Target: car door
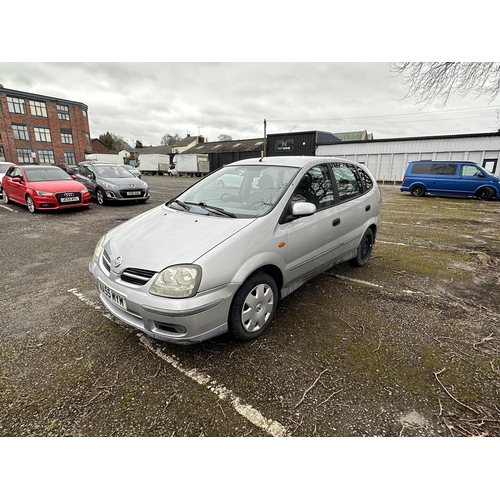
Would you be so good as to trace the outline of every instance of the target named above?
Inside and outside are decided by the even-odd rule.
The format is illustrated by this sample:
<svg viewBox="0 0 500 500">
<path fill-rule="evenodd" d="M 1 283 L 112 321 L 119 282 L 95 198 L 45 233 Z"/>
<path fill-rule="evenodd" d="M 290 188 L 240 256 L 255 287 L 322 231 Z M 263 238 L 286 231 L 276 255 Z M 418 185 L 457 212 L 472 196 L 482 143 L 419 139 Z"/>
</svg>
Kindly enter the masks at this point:
<svg viewBox="0 0 500 500">
<path fill-rule="evenodd" d="M 8 179 L 6 187 L 6 192 L 11 200 L 16 201 L 24 202 L 26 186 L 26 179 L 24 173 L 21 168 L 15 167 L 11 173 L 6 174 Z M 18 182 L 20 178 L 21 182 Z"/>
<path fill-rule="evenodd" d="M 95 182 L 95 173 L 91 172 L 91 168 L 85 165 L 81 165 L 76 176 L 78 181 L 85 185 L 85 186 L 89 191 L 92 196 L 95 196 L 96 183 Z"/>
<path fill-rule="evenodd" d="M 461 164 L 459 167 L 459 174 L 455 184 L 455 190 L 456 194 L 469 195 L 469 196 L 474 195 L 476 191 L 485 181 L 485 176 L 481 170 L 474 165 L 468 164 Z"/>
<path fill-rule="evenodd" d="M 290 199 L 289 207 L 298 202 L 303 201 L 316 204 L 316 210 L 314 214 L 287 221 L 282 221 L 280 228 L 287 236 L 287 256 L 285 285 L 289 284 L 315 274 L 320 270 L 325 268 L 341 255 L 341 242 L 342 228 L 341 207 L 335 204 L 331 175 L 327 164 L 320 164 L 309 169 L 300 180 Z"/>
<path fill-rule="evenodd" d="M 364 232 L 368 221 L 372 216 L 372 205 L 369 195 L 363 195 L 364 190 L 361 178 L 355 166 L 347 163 L 340 162 L 331 164 L 335 182 L 335 186 L 337 191 L 339 203 L 341 209 L 342 229 L 341 244 L 342 242 L 342 253 L 348 253 L 356 249 Z"/>
</svg>

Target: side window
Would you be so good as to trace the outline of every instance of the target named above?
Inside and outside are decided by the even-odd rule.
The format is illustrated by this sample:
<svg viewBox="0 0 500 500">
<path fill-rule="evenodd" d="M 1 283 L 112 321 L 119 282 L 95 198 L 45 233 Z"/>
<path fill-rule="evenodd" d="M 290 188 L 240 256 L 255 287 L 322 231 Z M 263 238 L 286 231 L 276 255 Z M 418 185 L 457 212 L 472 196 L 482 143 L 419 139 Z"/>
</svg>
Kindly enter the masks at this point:
<svg viewBox="0 0 500 500">
<path fill-rule="evenodd" d="M 457 164 L 435 164 L 432 168 L 431 173 L 437 175 L 455 175 L 456 173 L 457 168 Z"/>
<path fill-rule="evenodd" d="M 303 201 L 309 202 L 315 204 L 318 210 L 331 206 L 334 202 L 334 197 L 331 179 L 327 165 L 319 165 L 312 168 L 306 172 L 300 181 L 292 196 L 292 203 Z"/>
<path fill-rule="evenodd" d="M 341 163 L 337 163 L 332 165 L 339 195 L 339 200 L 342 202 L 359 196 L 363 191 L 361 180 L 358 175 L 354 166 Z"/>
<path fill-rule="evenodd" d="M 480 176 L 482 173 L 476 166 L 472 165 L 462 165 L 461 168 L 461 175 L 464 176 Z"/>
<path fill-rule="evenodd" d="M 365 170 L 359 167 L 356 167 L 357 171 L 359 175 L 362 180 L 364 187 L 364 191 L 366 192 L 372 189 L 373 187 L 373 182 L 371 178 Z"/>
</svg>

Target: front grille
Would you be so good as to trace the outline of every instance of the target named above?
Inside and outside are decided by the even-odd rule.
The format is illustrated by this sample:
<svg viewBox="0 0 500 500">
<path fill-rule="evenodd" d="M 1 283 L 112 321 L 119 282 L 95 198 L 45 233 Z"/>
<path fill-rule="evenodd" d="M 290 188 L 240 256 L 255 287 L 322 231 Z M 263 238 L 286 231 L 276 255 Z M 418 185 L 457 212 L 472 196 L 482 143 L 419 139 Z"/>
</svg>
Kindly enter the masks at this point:
<svg viewBox="0 0 500 500">
<path fill-rule="evenodd" d="M 127 268 L 122 272 L 121 276 L 121 280 L 132 284 L 139 285 L 143 285 L 147 283 L 156 273 L 155 271 L 133 268 Z"/>
<path fill-rule="evenodd" d="M 60 205 L 64 206 L 66 205 L 77 204 L 81 203 L 81 193 L 79 192 L 64 192 L 62 193 L 56 193 L 55 196 L 59 204 Z M 68 198 L 76 198 L 76 200 L 72 201 L 61 201 Z"/>
<path fill-rule="evenodd" d="M 129 189 L 125 190 L 120 190 L 120 193 L 121 197 L 126 199 L 129 198 L 144 197 L 145 195 L 145 190 L 137 189 Z M 138 195 L 130 195 L 127 193 L 132 192 L 137 192 L 140 191 L 140 194 Z"/>
<path fill-rule="evenodd" d="M 102 259 L 103 265 L 108 272 L 110 271 L 111 265 L 110 257 L 106 250 L 104 250 L 102 255 Z"/>
</svg>

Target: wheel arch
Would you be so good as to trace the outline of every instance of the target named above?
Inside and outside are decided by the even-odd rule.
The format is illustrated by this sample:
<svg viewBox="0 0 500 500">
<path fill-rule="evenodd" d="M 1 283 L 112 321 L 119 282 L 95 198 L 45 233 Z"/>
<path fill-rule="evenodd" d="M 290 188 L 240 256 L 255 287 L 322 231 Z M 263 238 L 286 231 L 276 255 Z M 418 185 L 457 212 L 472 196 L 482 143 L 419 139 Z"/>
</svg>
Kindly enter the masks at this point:
<svg viewBox="0 0 500 500">
<path fill-rule="evenodd" d="M 245 282 L 251 277 L 261 272 L 263 272 L 267 274 L 273 278 L 279 291 L 281 290 L 284 281 L 282 272 L 279 267 L 273 264 L 267 264 L 261 266 L 257 268 L 246 276 L 242 282 L 240 286 Z"/>
<path fill-rule="evenodd" d="M 492 198 L 494 198 L 498 196 L 499 192 L 494 185 L 481 185 L 481 186 L 477 188 L 474 194 L 474 196 L 476 196 L 477 197 L 480 192 L 485 189 L 491 192 L 492 192 Z"/>
</svg>

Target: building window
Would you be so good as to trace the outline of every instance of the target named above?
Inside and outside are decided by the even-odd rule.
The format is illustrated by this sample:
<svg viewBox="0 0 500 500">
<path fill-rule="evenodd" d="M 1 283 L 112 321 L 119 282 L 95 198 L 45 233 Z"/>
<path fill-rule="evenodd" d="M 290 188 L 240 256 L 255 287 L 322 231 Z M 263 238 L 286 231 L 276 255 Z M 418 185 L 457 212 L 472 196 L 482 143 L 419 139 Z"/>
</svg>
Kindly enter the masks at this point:
<svg viewBox="0 0 500 500">
<path fill-rule="evenodd" d="M 86 146 L 90 148 L 91 148 L 91 139 L 89 133 L 85 132 L 84 133 L 86 141 Z"/>
<path fill-rule="evenodd" d="M 17 153 L 18 161 L 21 164 L 30 164 L 32 161 L 32 154 L 31 149 L 27 148 L 16 148 Z"/>
<path fill-rule="evenodd" d="M 61 139 L 63 144 L 73 144 L 73 142 L 71 130 L 63 129 L 61 129 Z"/>
<path fill-rule="evenodd" d="M 64 105 L 57 105 L 58 114 L 58 118 L 61 120 L 65 120 L 69 121 L 70 119 L 68 106 Z"/>
<path fill-rule="evenodd" d="M 84 117 L 87 117 L 87 113 L 86 110 L 82 110 L 82 113 Z"/>
<path fill-rule="evenodd" d="M 34 127 L 35 139 L 39 142 L 51 142 L 51 138 L 50 129 L 48 128 L 38 127 Z"/>
<path fill-rule="evenodd" d="M 29 140 L 29 136 L 28 127 L 25 125 L 19 125 L 13 124 L 12 127 L 14 138 L 18 140 Z"/>
<path fill-rule="evenodd" d="M 76 160 L 74 151 L 65 151 L 64 153 L 65 163 L 71 165 L 76 165 Z"/>
<path fill-rule="evenodd" d="M 12 97 L 7 97 L 8 107 L 8 108 L 11 113 L 26 114 L 26 112 L 25 103 L 23 99 L 20 99 Z"/>
<path fill-rule="evenodd" d="M 5 156 L 5 154 L 3 146 L 0 146 L 0 161 L 6 161 Z"/>
<path fill-rule="evenodd" d="M 54 154 L 52 150 L 38 150 L 38 153 L 39 163 L 44 164 L 53 164 L 55 163 Z"/>
<path fill-rule="evenodd" d="M 33 101 L 29 101 L 31 114 L 32 115 L 34 116 L 47 117 L 47 113 L 46 106 L 45 102 Z"/>
</svg>

